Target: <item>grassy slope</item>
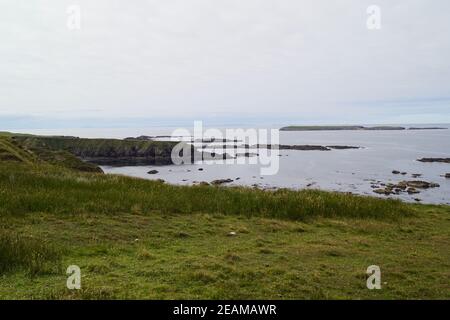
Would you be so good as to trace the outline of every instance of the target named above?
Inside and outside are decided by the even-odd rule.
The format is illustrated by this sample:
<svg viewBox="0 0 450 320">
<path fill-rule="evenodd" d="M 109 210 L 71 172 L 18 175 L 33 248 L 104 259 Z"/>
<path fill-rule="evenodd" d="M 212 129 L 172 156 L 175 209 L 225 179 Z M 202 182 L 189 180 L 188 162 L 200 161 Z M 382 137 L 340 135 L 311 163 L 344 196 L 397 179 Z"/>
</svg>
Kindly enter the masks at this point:
<svg viewBox="0 0 450 320">
<path fill-rule="evenodd" d="M 178 187 L 130 178 L 77 172 L 50 165 L 32 165 L 2 161 L 0 165 L 0 258 L 3 251 L 4 269 L 0 268 L 0 298 L 86 298 L 269 298 L 273 299 L 318 298 L 450 298 L 448 279 L 450 275 L 450 208 L 443 206 L 406 205 L 399 202 L 314 191 L 295 192 L 291 191 L 267 192 L 242 188 Z M 382 267 L 383 289 L 378 292 L 365 289 L 365 269 L 373 263 Z M 83 274 L 81 291 L 74 292 L 65 289 L 65 268 L 72 264 L 80 265 Z M 30 251 L 38 253 L 36 257 L 26 258 Z M 24 258 L 16 260 L 17 253 Z M 18 235 L 18 241 L 11 235 Z"/>
<path fill-rule="evenodd" d="M 49 150 L 49 149 L 36 146 L 27 146 L 23 144 L 21 140 L 16 139 L 12 135 L 5 132 L 0 132 L 0 161 L 11 161 L 20 163 L 24 163 L 28 165 L 36 165 L 45 163 L 85 172 L 93 172 L 102 173 L 101 169 L 95 165 L 83 161 L 77 158 L 77 157 L 66 151 L 60 150 Z"/>
<path fill-rule="evenodd" d="M 81 167 L 69 165 L 54 153 L 44 150 L 34 153 L 3 136 L 0 140 L 0 154 L 5 157 L 0 164 L 0 298 L 284 298 L 448 298 L 450 216 L 448 207 L 406 205 L 399 202 L 314 191 L 295 192 L 284 190 L 275 193 L 242 188 L 178 187 L 131 178 L 74 172 Z M 370 263 L 382 266 L 384 290 L 374 292 L 366 289 L 364 271 Z M 70 264 L 80 265 L 83 273 L 83 289 L 76 293 L 66 290 L 64 270 Z M 237 236 L 228 236 L 233 231 Z"/>
<path fill-rule="evenodd" d="M 6 161 L 23 162 L 28 164 L 32 164 L 37 158 L 32 154 L 17 146 L 10 138 L 6 137 L 0 137 L 0 161 Z"/>
</svg>

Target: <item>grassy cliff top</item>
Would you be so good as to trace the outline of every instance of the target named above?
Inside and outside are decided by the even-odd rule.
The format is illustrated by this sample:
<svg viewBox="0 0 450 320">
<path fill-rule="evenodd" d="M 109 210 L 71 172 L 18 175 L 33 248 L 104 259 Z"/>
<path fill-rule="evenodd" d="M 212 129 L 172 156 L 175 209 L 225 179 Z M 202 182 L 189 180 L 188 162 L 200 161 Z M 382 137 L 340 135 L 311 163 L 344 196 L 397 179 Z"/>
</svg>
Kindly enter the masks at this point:
<svg viewBox="0 0 450 320">
<path fill-rule="evenodd" d="M 41 164 L 51 164 L 80 171 L 93 172 L 103 172 L 100 168 L 92 164 L 84 162 L 69 152 L 62 150 L 52 150 L 44 146 L 32 145 L 27 145 L 23 143 L 23 140 L 18 139 L 13 135 L 4 134 L 0 136 L 0 162 L 10 162 L 21 163 L 35 166 Z"/>
<path fill-rule="evenodd" d="M 140 140 L 101 139 L 89 139 L 73 137 L 30 136 L 18 136 L 13 137 L 22 143 L 24 146 L 46 148 L 52 150 L 63 150 L 68 151 L 78 156 L 87 157 L 127 156 L 170 155 L 172 148 L 178 143 L 174 142 L 148 141 Z"/>
</svg>

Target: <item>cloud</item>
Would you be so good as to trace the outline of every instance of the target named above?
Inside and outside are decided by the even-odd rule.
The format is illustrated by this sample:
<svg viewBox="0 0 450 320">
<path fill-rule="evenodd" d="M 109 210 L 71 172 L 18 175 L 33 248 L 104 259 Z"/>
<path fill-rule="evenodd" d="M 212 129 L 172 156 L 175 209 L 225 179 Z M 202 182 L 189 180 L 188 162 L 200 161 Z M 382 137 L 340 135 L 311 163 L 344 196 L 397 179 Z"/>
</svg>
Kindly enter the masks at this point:
<svg viewBox="0 0 450 320">
<path fill-rule="evenodd" d="M 364 122 L 397 120 L 401 112 L 405 119 L 419 119 L 417 115 L 425 118 L 450 121 L 448 100 L 438 105 L 432 100 L 450 96 L 450 39 L 448 35 L 450 2 L 443 0 L 428 1 L 420 0 L 377 1 L 382 13 L 381 30 L 371 31 L 366 28 L 367 8 L 373 2 L 357 0 L 327 1 L 301 0 L 251 0 L 245 1 L 191 0 L 101 0 L 91 1 L 43 0 L 29 1 L 3 0 L 0 19 L 0 115 L 10 115 L 107 118 L 136 117 L 195 117 L 199 119 L 216 114 L 226 117 L 255 117 L 281 116 L 307 121 L 345 122 L 350 111 L 355 122 L 372 116 Z M 81 9 L 81 30 L 67 30 L 67 6 L 78 3 Z M 391 104 L 381 102 L 399 100 L 403 102 Z M 419 113 L 416 106 L 419 100 L 421 107 Z"/>
</svg>

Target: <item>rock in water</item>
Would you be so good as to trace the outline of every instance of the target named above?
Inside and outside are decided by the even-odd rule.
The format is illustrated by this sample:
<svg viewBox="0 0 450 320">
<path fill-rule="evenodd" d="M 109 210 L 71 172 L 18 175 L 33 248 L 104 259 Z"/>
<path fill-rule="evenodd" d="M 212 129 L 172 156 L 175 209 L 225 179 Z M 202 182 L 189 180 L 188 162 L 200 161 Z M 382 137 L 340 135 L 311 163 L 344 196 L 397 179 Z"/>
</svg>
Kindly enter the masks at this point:
<svg viewBox="0 0 450 320">
<path fill-rule="evenodd" d="M 151 170 L 147 173 L 150 174 L 157 174 L 160 172 L 156 170 Z"/>
<path fill-rule="evenodd" d="M 214 185 L 219 185 L 233 182 L 233 180 L 231 179 L 217 179 L 219 180 L 215 180 L 210 183 Z"/>
<path fill-rule="evenodd" d="M 375 193 L 385 195 L 389 195 L 392 193 L 387 189 L 376 189 L 372 191 Z"/>
<path fill-rule="evenodd" d="M 419 159 L 416 161 L 425 162 L 433 162 L 446 163 L 450 163 L 450 158 L 421 158 L 423 159 Z"/>
<path fill-rule="evenodd" d="M 440 187 L 440 185 L 436 183 L 423 181 L 403 181 L 398 184 L 404 184 L 409 187 L 414 188 L 426 189 L 431 188 L 436 188 Z"/>
<path fill-rule="evenodd" d="M 421 192 L 419 191 L 415 188 L 413 187 L 411 187 L 407 189 L 407 193 L 410 194 L 417 194 Z"/>
<path fill-rule="evenodd" d="M 402 192 L 406 192 L 410 195 L 420 193 L 418 189 L 422 189 L 437 188 L 441 186 L 436 183 L 423 181 L 419 181 L 413 180 L 415 181 L 402 181 L 397 184 L 390 183 L 386 185 L 387 184 L 381 184 L 385 188 L 380 188 L 373 190 L 374 193 L 386 195 L 397 194 L 401 194 Z"/>
</svg>

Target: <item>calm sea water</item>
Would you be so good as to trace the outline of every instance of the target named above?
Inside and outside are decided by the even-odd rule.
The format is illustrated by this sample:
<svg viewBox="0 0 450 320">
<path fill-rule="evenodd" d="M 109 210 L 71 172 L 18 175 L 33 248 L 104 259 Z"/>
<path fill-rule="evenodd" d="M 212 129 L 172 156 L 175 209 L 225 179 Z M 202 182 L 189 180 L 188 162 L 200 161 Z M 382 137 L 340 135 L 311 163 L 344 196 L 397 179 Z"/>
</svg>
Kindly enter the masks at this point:
<svg viewBox="0 0 450 320">
<path fill-rule="evenodd" d="M 450 164 L 438 163 L 422 163 L 415 160 L 424 157 L 450 157 L 450 130 L 406 130 L 404 131 L 348 131 L 280 132 L 280 143 L 291 145 L 305 144 L 328 145 L 348 145 L 364 147 L 357 150 L 305 151 L 281 150 L 279 160 L 279 172 L 272 176 L 260 176 L 260 165 L 238 165 L 198 164 L 177 166 L 113 167 L 103 167 L 105 173 L 120 174 L 149 179 L 162 179 L 172 184 L 188 185 L 198 182 L 229 178 L 235 180 L 231 185 L 257 185 L 262 188 L 278 188 L 283 187 L 295 189 L 313 188 L 377 196 L 371 187 L 373 182 L 394 183 L 404 180 L 418 180 L 411 177 L 412 174 L 422 174 L 421 180 L 438 183 L 441 187 L 424 191 L 416 195 L 404 194 L 390 197 L 411 201 L 418 197 L 423 203 L 450 204 L 450 180 L 441 176 L 450 173 Z M 84 137 L 108 137 L 121 138 L 142 135 L 171 135 L 173 128 L 128 129 L 76 129 L 54 130 L 27 130 L 27 132 L 42 134 L 60 134 Z M 408 173 L 404 176 L 392 174 L 393 169 Z M 152 168 L 160 172 L 155 175 L 146 174 Z M 450 125 L 438 125 L 446 127 Z"/>
</svg>

